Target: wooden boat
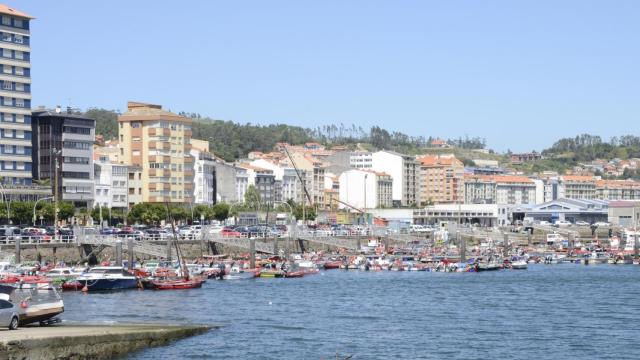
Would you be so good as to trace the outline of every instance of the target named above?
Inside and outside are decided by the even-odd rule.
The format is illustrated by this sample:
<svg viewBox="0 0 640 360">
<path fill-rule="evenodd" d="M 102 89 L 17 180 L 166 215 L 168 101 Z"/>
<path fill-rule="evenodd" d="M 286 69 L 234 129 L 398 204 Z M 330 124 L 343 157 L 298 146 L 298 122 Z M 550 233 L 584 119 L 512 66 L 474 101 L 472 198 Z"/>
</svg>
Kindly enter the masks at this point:
<svg viewBox="0 0 640 360">
<path fill-rule="evenodd" d="M 200 279 L 180 279 L 178 280 L 152 280 L 151 283 L 156 290 L 170 290 L 189 289 L 200 288 L 204 281 Z"/>
</svg>

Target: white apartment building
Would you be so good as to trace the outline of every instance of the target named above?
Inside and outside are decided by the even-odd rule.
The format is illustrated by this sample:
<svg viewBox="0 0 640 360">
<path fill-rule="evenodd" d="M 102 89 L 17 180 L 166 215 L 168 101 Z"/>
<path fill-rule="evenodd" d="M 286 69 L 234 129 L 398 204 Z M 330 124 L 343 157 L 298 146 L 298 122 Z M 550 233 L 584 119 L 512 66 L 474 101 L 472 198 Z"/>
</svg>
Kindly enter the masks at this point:
<svg viewBox="0 0 640 360">
<path fill-rule="evenodd" d="M 372 170 L 378 172 L 382 172 L 391 176 L 393 183 L 392 198 L 393 206 L 408 206 L 412 204 L 418 204 L 420 200 L 418 195 L 419 181 L 419 169 L 416 159 L 410 156 L 391 151 L 384 150 L 372 153 Z"/>
<path fill-rule="evenodd" d="M 95 183 L 94 206 L 99 206 L 113 208 L 128 209 L 128 166 L 109 162 L 102 159 L 94 162 L 94 175 Z"/>
<path fill-rule="evenodd" d="M 390 176 L 387 174 L 364 170 L 352 169 L 342 173 L 339 178 L 339 200 L 360 209 L 387 207 L 392 206 L 392 187 L 393 182 Z M 345 205 L 340 203 L 339 208 L 345 208 Z"/>
</svg>

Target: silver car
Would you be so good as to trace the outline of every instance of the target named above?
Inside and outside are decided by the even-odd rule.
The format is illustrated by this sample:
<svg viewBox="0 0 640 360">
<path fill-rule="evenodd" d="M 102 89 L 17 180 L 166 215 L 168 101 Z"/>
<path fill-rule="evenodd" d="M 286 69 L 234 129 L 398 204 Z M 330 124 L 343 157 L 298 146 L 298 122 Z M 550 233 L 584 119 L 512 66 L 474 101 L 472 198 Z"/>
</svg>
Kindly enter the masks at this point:
<svg viewBox="0 0 640 360">
<path fill-rule="evenodd" d="M 12 302 L 8 301 L 6 296 L 4 297 L 0 293 L 0 327 L 7 327 L 11 330 L 17 330 L 19 323 L 19 318 L 18 307 L 14 304 Z"/>
</svg>

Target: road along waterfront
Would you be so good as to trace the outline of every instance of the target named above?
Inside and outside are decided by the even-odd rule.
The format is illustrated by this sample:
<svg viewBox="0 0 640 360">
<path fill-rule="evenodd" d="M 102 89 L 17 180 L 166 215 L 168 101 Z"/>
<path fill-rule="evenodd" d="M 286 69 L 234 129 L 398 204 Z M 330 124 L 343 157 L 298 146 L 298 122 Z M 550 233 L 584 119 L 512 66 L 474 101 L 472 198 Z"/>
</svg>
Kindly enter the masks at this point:
<svg viewBox="0 0 640 360">
<path fill-rule="evenodd" d="M 222 324 L 222 328 L 160 348 L 150 349 L 130 355 L 129 359 L 196 358 L 324 359 L 353 355 L 353 359 L 421 358 L 428 359 L 457 358 L 487 358 L 520 359 L 524 357 L 555 358 L 603 358 L 636 359 L 640 346 L 636 339 L 640 321 L 640 267 L 631 265 L 606 265 L 586 266 L 568 263 L 555 265 L 532 264 L 527 271 L 500 271 L 473 273 L 324 271 L 318 275 L 295 279 L 254 279 L 230 281 L 207 281 L 201 289 L 167 292 L 137 290 L 106 293 L 65 293 L 65 321 L 86 321 L 113 324 L 136 322 Z"/>
</svg>

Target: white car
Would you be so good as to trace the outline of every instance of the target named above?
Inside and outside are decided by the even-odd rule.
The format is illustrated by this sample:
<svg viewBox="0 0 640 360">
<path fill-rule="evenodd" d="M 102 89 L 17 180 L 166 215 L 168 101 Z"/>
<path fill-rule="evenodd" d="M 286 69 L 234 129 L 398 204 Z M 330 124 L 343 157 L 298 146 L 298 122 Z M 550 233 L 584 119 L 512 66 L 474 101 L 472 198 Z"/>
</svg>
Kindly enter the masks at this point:
<svg viewBox="0 0 640 360">
<path fill-rule="evenodd" d="M 598 222 L 594 223 L 595 226 L 600 227 L 609 227 L 610 225 L 610 223 L 606 222 Z"/>
<path fill-rule="evenodd" d="M 9 295 L 0 292 L 0 326 L 4 327 L 8 327 L 9 330 L 16 330 L 19 325 L 19 311 L 18 306 L 9 301 Z"/>
<path fill-rule="evenodd" d="M 209 226 L 207 230 L 209 234 L 217 234 L 221 233 L 224 228 L 223 226 L 215 225 L 213 226 Z"/>
<path fill-rule="evenodd" d="M 540 222 L 539 220 L 539 225 L 545 226 L 549 226 L 551 224 L 547 221 L 541 220 Z"/>
<path fill-rule="evenodd" d="M 571 222 L 564 220 L 559 220 L 555 222 L 555 225 L 558 226 L 570 226 L 572 225 Z"/>
<path fill-rule="evenodd" d="M 590 223 L 583 221 L 578 221 L 574 224 L 577 226 L 590 226 Z"/>
</svg>

